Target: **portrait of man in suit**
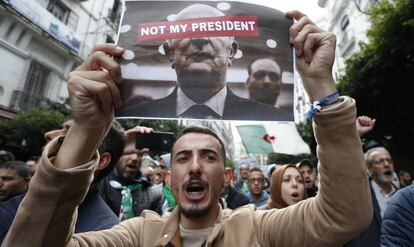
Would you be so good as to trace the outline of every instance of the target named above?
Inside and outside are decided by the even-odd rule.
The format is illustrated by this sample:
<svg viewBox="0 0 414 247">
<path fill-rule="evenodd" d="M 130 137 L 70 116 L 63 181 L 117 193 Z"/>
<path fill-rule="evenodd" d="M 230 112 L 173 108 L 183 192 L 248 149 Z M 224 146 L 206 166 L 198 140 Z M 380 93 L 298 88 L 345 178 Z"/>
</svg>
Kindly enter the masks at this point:
<svg viewBox="0 0 414 247">
<path fill-rule="evenodd" d="M 117 112 L 117 116 L 135 116 L 153 118 L 179 118 L 202 119 L 245 120 L 262 120 L 293 121 L 292 114 L 269 105 L 238 96 L 227 85 L 228 70 L 231 66 L 239 46 L 234 36 L 226 36 L 222 37 L 203 37 L 175 38 L 166 40 L 161 47 L 176 75 L 176 85 L 170 94 L 165 97 L 131 105 L 124 108 Z M 223 12 L 211 6 L 203 4 L 191 4 L 177 13 L 174 21 L 187 20 L 200 18 L 226 16 Z"/>
</svg>

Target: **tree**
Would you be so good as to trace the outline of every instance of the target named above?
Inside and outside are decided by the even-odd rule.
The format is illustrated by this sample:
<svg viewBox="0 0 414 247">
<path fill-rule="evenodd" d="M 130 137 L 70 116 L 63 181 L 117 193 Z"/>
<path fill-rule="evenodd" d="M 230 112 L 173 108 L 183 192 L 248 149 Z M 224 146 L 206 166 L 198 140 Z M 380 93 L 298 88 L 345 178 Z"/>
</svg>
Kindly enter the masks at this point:
<svg viewBox="0 0 414 247">
<path fill-rule="evenodd" d="M 357 103 L 358 115 L 367 115 L 377 119 L 376 127 L 370 137 L 381 143 L 388 142 L 393 152 L 409 154 L 414 144 L 414 120 L 413 116 L 414 112 L 413 102 L 411 100 L 413 93 L 411 86 L 414 68 L 414 0 L 397 0 L 392 2 L 384 0 L 373 6 L 371 10 L 372 27 L 368 32 L 368 42 L 362 45 L 360 52 L 354 54 L 346 63 L 345 75 L 340 80 L 338 87 L 341 93 L 355 98 Z"/>
<path fill-rule="evenodd" d="M 31 156 L 38 156 L 41 154 L 43 146 L 45 145 L 45 141 L 43 137 L 44 133 L 51 130 L 60 128 L 60 125 L 65 121 L 65 116 L 60 112 L 48 110 L 34 110 L 29 112 L 24 112 L 18 113 L 14 119 L 10 120 L 4 120 L 0 122 L 0 129 L 1 141 L 0 145 L 6 149 L 12 151 L 18 160 L 24 160 Z"/>
</svg>

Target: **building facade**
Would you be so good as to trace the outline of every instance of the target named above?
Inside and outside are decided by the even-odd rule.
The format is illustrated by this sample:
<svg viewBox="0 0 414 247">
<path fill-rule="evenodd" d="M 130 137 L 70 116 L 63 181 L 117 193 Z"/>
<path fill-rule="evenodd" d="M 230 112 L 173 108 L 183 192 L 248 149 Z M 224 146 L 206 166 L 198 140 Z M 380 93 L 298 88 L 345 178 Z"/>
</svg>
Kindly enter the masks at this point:
<svg viewBox="0 0 414 247">
<path fill-rule="evenodd" d="M 369 12 L 372 5 L 379 1 L 377 0 L 345 0 L 341 1 L 329 0 L 319 0 L 318 4 L 328 10 L 328 30 L 336 34 L 337 38 L 337 44 L 336 61 L 334 65 L 334 77 L 337 81 L 343 73 L 345 68 L 345 61 L 354 53 L 360 50 L 360 45 L 366 41 L 367 37 L 367 31 L 370 27 Z"/>
<path fill-rule="evenodd" d="M 66 80 L 68 73 L 77 67 L 92 51 L 95 44 L 109 42 L 114 42 L 122 6 L 120 0 L 91 0 L 87 1 L 77 0 L 1 0 L 0 5 L 0 62 L 0 107 L 3 111 L 16 112 L 46 107 L 52 103 L 64 103 L 68 97 Z"/>
</svg>

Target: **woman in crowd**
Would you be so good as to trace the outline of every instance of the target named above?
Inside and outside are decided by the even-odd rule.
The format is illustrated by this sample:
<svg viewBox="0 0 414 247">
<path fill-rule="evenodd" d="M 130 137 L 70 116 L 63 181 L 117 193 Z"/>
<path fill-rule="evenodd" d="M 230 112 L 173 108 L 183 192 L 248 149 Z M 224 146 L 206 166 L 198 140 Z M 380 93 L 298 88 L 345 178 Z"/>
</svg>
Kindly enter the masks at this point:
<svg viewBox="0 0 414 247">
<path fill-rule="evenodd" d="M 295 204 L 300 201 L 308 198 L 304 184 L 304 180 L 302 175 L 297 167 L 291 164 L 279 166 L 272 174 L 271 179 L 270 195 L 269 200 L 267 205 L 267 209 L 278 208 L 284 208 L 291 205 Z"/>
</svg>

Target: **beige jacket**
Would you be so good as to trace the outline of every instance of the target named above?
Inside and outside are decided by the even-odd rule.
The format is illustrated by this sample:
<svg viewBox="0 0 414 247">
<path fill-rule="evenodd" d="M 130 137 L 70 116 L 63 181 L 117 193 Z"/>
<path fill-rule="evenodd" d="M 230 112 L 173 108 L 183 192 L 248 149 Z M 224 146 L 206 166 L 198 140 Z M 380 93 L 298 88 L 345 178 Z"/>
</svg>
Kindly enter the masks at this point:
<svg viewBox="0 0 414 247">
<path fill-rule="evenodd" d="M 257 210 L 251 205 L 234 210 L 224 210 L 220 212 L 213 229 L 207 240 L 206 246 L 221 246 L 225 247 L 236 246 L 277 246 L 281 247 L 296 246 L 340 246 L 363 230 L 370 223 L 372 216 L 371 197 L 365 170 L 361 144 L 355 128 L 356 109 L 354 100 L 346 97 L 343 102 L 326 111 L 316 114 L 314 118 L 314 128 L 318 146 L 319 167 L 321 178 L 321 187 L 317 197 L 308 199 L 285 209 Z M 56 169 L 49 160 L 59 147 L 55 141 L 48 145 L 43 154 L 41 164 L 32 181 L 26 197 L 23 201 L 3 246 L 17 247 L 22 246 L 31 247 L 44 246 L 48 247 L 71 246 L 109 246 L 124 247 L 140 246 L 144 247 L 165 246 L 176 236 L 179 222 L 179 215 L 176 208 L 170 216 L 161 217 L 150 211 L 145 211 L 142 216 L 124 222 L 108 230 L 73 235 L 74 213 L 87 192 L 94 169 L 97 163 L 97 158 L 87 164 L 65 171 Z"/>
</svg>

